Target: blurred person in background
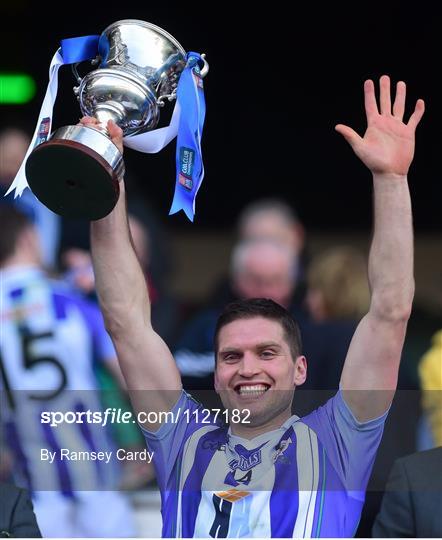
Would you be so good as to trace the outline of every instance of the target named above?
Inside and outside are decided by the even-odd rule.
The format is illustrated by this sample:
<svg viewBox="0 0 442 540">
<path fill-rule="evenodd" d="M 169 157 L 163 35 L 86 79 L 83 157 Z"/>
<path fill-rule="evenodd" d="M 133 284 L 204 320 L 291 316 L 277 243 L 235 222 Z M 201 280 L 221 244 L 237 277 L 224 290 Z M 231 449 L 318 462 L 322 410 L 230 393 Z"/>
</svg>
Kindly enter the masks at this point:
<svg viewBox="0 0 442 540">
<path fill-rule="evenodd" d="M 309 375 L 307 383 L 303 389 L 336 391 L 339 384 L 339 379 L 346 353 L 357 325 L 369 308 L 370 294 L 367 281 L 367 259 L 358 249 L 346 246 L 336 246 L 314 256 L 307 270 L 306 279 L 307 286 L 305 302 L 310 319 L 304 320 L 303 329 L 305 346 L 313 350 L 307 353 L 309 360 Z M 321 403 L 323 398 L 318 393 Z"/>
<path fill-rule="evenodd" d="M 305 269 L 306 265 L 305 232 L 304 227 L 292 207 L 282 199 L 274 197 L 267 197 L 253 201 L 245 206 L 238 217 L 236 231 L 236 238 L 235 245 L 245 244 L 250 242 L 265 241 L 283 246 L 293 254 L 293 279 L 297 282 L 292 301 L 301 309 L 305 290 Z M 219 281 L 207 302 L 207 306 L 220 309 L 225 305 L 237 297 L 237 293 L 232 290 L 232 282 L 229 276 L 225 276 Z"/>
<path fill-rule="evenodd" d="M 40 538 L 41 535 L 33 508 L 31 499 L 27 490 L 15 486 L 11 484 L 0 482 L 0 538 L 18 537 L 23 538 Z"/>
<path fill-rule="evenodd" d="M 253 201 L 244 207 L 240 214 L 238 219 L 237 232 L 238 242 L 248 242 L 262 240 L 273 242 L 287 247 L 292 252 L 294 261 L 294 273 L 296 280 L 296 286 L 293 301 L 301 304 L 305 290 L 305 272 L 307 263 L 305 237 L 305 229 L 294 209 L 285 201 L 280 198 L 267 197 Z"/>
<path fill-rule="evenodd" d="M 430 450 L 422 451 L 397 459 L 394 463 L 390 473 L 381 508 L 373 525 L 372 534 L 374 538 L 442 538 L 442 446 Z"/>
<path fill-rule="evenodd" d="M 115 448 L 107 430 L 99 424 L 69 423 L 54 427 L 42 421 L 42 411 L 82 412 L 102 410 L 94 370 L 95 362 L 104 362 L 116 377 L 122 380 L 113 345 L 104 327 L 101 314 L 97 306 L 74 292 L 63 283 L 49 279 L 41 265 L 41 248 L 35 227 L 24 214 L 11 206 L 0 205 L 0 278 L 1 282 L 0 301 L 1 332 L 0 337 L 0 367 L 2 395 L 2 426 L 5 442 L 12 456 L 14 482 L 29 489 L 33 497 L 35 511 L 43 536 L 54 537 L 92 536 L 97 537 L 132 536 L 134 532 L 131 507 L 125 496 L 116 491 L 120 477 L 120 464 L 117 460 L 105 461 L 62 459 L 61 449 L 78 452 L 111 451 Z M 41 455 L 44 450 L 54 452 L 54 459 L 50 461 Z"/>
<path fill-rule="evenodd" d="M 419 372 L 422 394 L 422 415 L 419 433 L 418 447 L 423 450 L 431 448 L 435 446 L 442 446 L 442 329 L 433 336 L 431 346 L 422 358 L 419 364 Z"/>
<path fill-rule="evenodd" d="M 311 317 L 319 323 L 329 320 L 340 320 L 359 321 L 367 311 L 370 299 L 370 294 L 367 282 L 367 264 L 366 257 L 357 249 L 346 246 L 336 246 L 319 254 L 312 259 L 307 274 L 307 286 L 306 303 Z"/>
<path fill-rule="evenodd" d="M 237 228 L 239 241 L 244 241 L 269 240 L 287 246 L 295 255 L 299 255 L 304 250 L 305 236 L 305 230 L 297 215 L 290 205 L 282 199 L 269 197 L 253 201 L 243 208 L 239 216 Z"/>
<path fill-rule="evenodd" d="M 29 189 L 25 189 L 21 196 L 14 198 L 14 194 L 10 193 L 7 197 L 4 197 L 15 177 L 23 161 L 31 139 L 20 127 L 7 127 L 0 131 L 0 204 L 10 204 L 18 208 L 29 217 L 36 227 L 41 245 L 42 263 L 49 270 L 55 270 L 56 266 L 60 235 L 60 217 L 44 206 Z"/>
</svg>

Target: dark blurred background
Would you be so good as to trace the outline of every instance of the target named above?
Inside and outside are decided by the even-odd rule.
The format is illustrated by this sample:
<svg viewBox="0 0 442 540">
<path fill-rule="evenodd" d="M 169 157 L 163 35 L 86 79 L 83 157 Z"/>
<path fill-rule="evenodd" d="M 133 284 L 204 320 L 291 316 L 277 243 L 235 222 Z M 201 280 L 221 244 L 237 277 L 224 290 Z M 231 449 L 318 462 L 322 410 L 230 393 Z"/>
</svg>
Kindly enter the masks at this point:
<svg viewBox="0 0 442 540">
<path fill-rule="evenodd" d="M 173 35 L 185 49 L 206 53 L 211 69 L 205 83 L 207 113 L 202 146 L 206 175 L 196 201 L 196 221 L 192 225 L 182 213 L 167 217 L 174 190 L 175 142 L 155 156 L 126 150 L 126 163 L 133 174 L 138 192 L 154 206 L 167 231 L 171 231 L 178 262 L 172 288 L 183 296 L 193 299 L 203 298 L 219 271 L 225 271 L 225 250 L 231 246 L 231 235 L 238 213 L 248 201 L 264 196 L 282 196 L 295 208 L 307 230 L 310 248 L 336 241 L 368 244 L 371 227 L 371 184 L 369 174 L 334 128 L 335 123 L 345 123 L 364 133 L 363 81 L 387 73 L 395 80 L 407 81 L 409 110 L 420 96 L 425 99 L 427 111 L 417 133 L 417 151 L 410 175 L 417 243 L 417 272 L 421 277 L 416 294 L 434 302 L 435 287 L 442 287 L 442 258 L 438 247 L 442 228 L 441 135 L 439 16 L 432 2 L 372 2 L 363 5 L 347 2 L 289 4 L 285 2 L 258 3 L 142 2 L 132 0 L 65 4 L 1 0 L 3 47 L 0 70 L 29 72 L 37 82 L 37 94 L 27 106 L 0 106 L 1 123 L 18 122 L 32 133 L 47 84 L 50 61 L 62 38 L 101 33 L 108 25 L 120 19 L 137 18 L 159 25 Z M 81 114 L 72 90 L 74 80 L 69 66 L 60 69 L 58 98 L 55 108 L 53 128 L 76 123 Z M 209 240 L 204 243 L 206 268 L 197 279 L 185 279 L 200 272 L 188 262 L 201 254 L 200 239 L 204 234 Z M 80 69 L 84 74 L 91 69 L 86 62 Z M 162 115 L 163 124 L 172 107 Z"/>
<path fill-rule="evenodd" d="M 13 115 L 33 130 L 46 87 L 49 62 L 62 38 L 99 33 L 118 19 L 137 18 L 162 26 L 187 49 L 206 53 L 211 69 L 205 84 L 207 113 L 203 144 L 206 177 L 197 199 L 196 227 L 230 227 L 241 208 L 253 197 L 271 194 L 281 195 L 292 201 L 308 229 L 334 230 L 346 228 L 364 230 L 371 224 L 370 176 L 333 128 L 337 122 L 347 123 L 362 133 L 365 126 L 362 87 L 364 79 L 390 74 L 393 80 L 404 79 L 408 85 L 410 107 L 419 96 L 426 100 L 427 112 L 417 136 L 417 151 L 411 175 L 416 231 L 440 231 L 442 193 L 440 155 L 441 140 L 440 67 L 440 22 L 435 4 L 430 2 L 310 3 L 247 3 L 235 2 L 209 3 L 116 1 L 64 4 L 33 2 L 29 0 L 1 0 L 3 48 L 1 71 L 18 70 L 32 74 L 38 85 L 37 95 L 27 107 L 1 107 L 2 121 Z M 174 142 L 157 156 L 151 156 L 128 151 L 126 158 L 140 180 L 140 188 L 165 216 L 168 212 L 174 189 L 174 147 Z M 63 67 L 60 76 L 60 86 L 53 127 L 75 123 L 81 114 L 71 89 L 74 83 L 69 67 Z M 181 214 L 167 219 L 171 227 L 192 228 Z"/>
</svg>

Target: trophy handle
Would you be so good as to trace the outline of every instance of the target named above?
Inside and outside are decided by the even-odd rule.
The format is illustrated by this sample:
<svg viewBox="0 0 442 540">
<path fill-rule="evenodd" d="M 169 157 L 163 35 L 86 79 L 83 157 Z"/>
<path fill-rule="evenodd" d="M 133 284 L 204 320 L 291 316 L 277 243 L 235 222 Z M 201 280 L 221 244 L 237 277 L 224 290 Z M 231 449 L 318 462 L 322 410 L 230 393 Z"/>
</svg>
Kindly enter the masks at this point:
<svg viewBox="0 0 442 540">
<path fill-rule="evenodd" d="M 202 55 L 201 53 L 201 58 L 203 61 L 203 66 L 200 71 L 201 78 L 204 78 L 207 74 L 209 70 L 209 65 L 206 59 L 206 55 L 204 52 Z"/>
<path fill-rule="evenodd" d="M 78 72 L 77 66 L 82 62 L 78 62 L 73 64 L 72 63 L 71 67 L 73 74 L 79 86 L 81 84 L 82 80 Z M 97 65 L 100 61 L 101 57 L 98 55 L 93 59 L 91 61 L 91 65 L 93 66 Z M 78 94 L 78 88 L 80 87 L 74 87 L 74 92 L 77 96 Z"/>
<path fill-rule="evenodd" d="M 169 102 L 174 100 L 176 97 L 177 90 L 176 89 L 170 94 L 161 95 L 156 101 L 157 105 L 160 107 L 164 107 L 165 103 L 164 101 L 166 98 Z M 204 53 L 200 55 L 203 62 L 203 65 L 200 71 L 201 78 L 204 78 L 207 74 L 209 70 L 209 65 L 206 59 L 206 54 Z M 80 81 L 81 83 L 81 78 Z"/>
</svg>

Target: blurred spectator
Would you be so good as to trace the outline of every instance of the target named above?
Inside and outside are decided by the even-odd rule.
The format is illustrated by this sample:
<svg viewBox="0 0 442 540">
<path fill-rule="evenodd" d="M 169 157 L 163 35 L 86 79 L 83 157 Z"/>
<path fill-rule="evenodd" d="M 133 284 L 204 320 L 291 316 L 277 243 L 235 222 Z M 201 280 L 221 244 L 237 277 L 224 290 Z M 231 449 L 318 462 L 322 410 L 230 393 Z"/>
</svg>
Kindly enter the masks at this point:
<svg viewBox="0 0 442 540">
<path fill-rule="evenodd" d="M 231 277 L 232 289 L 237 296 L 243 298 L 270 298 L 284 307 L 289 308 L 291 303 L 296 281 L 297 260 L 289 249 L 283 244 L 279 244 L 269 240 L 259 239 L 248 241 L 243 241 L 234 248 L 231 260 Z"/>
<path fill-rule="evenodd" d="M 236 244 L 259 241 L 266 241 L 285 246 L 293 255 L 293 278 L 296 283 L 293 293 L 292 302 L 297 304 L 301 308 L 305 291 L 305 268 L 306 264 L 305 241 L 305 233 L 304 228 L 295 211 L 282 199 L 269 197 L 253 201 L 244 207 L 238 218 Z M 219 309 L 236 298 L 236 293 L 232 291 L 230 277 L 226 276 L 216 285 L 214 293 L 208 301 L 208 306 Z"/>
<path fill-rule="evenodd" d="M 292 208 L 284 201 L 276 198 L 267 198 L 258 200 L 252 202 L 243 209 L 238 220 L 238 236 L 240 241 L 246 241 L 267 240 L 287 246 L 295 255 L 299 255 L 302 251 L 304 247 L 305 231 L 296 214 Z"/>
<path fill-rule="evenodd" d="M 95 278 L 93 272 L 92 262 L 90 252 L 86 250 L 74 247 L 73 247 L 66 250 L 63 254 L 61 260 L 61 268 L 65 270 L 64 277 L 69 284 L 87 297 L 95 300 Z"/>
<path fill-rule="evenodd" d="M 6 198 L 4 196 L 14 179 L 23 161 L 31 139 L 24 130 L 14 127 L 4 128 L 0 133 L 0 204 L 11 204 L 17 207 L 29 217 L 36 226 L 42 250 L 42 262 L 47 269 L 55 269 L 60 233 L 60 217 L 44 206 L 29 189 L 25 189 L 20 197 L 14 198 L 14 193 L 10 193 Z"/>
<path fill-rule="evenodd" d="M 388 483 L 380 511 L 373 526 L 373 538 L 442 538 L 442 447 L 433 449 L 416 453 L 396 460 L 389 476 Z"/>
<path fill-rule="evenodd" d="M 367 281 L 367 264 L 365 256 L 353 247 L 337 246 L 317 255 L 311 260 L 307 273 L 307 289 L 305 300 L 310 319 L 300 321 L 304 338 L 304 348 L 308 363 L 308 378 L 298 397 L 306 400 L 307 396 L 301 393 L 308 389 L 317 392 L 308 394 L 310 404 L 297 402 L 297 411 L 301 405 L 308 409 L 318 407 L 324 400 L 323 391 L 334 391 L 338 388 L 340 376 L 348 348 L 359 321 L 368 312 L 370 299 Z"/>
<path fill-rule="evenodd" d="M 35 228 L 24 214 L 11 206 L 2 205 L 0 209 L 0 277 L 2 285 L 0 292 L 0 314 L 2 325 L 0 344 L 2 399 L 2 420 L 8 446 L 14 461 L 14 481 L 32 490 L 35 511 L 43 536 L 69 537 L 74 536 L 130 536 L 134 532 L 130 505 L 123 495 L 113 490 L 117 489 L 121 464 L 115 459 L 109 461 L 62 458 L 61 449 L 88 454 L 95 451 L 110 452 L 115 449 L 106 428 L 91 422 L 72 422 L 54 427 L 42 421 L 42 411 L 52 412 L 57 411 L 73 413 L 102 410 L 93 368 L 95 360 L 104 362 L 116 377 L 121 378 L 115 352 L 97 307 L 66 288 L 64 284 L 48 279 L 41 267 L 41 249 Z M 44 450 L 53 452 L 54 460 L 43 459 Z"/>
<path fill-rule="evenodd" d="M 370 295 L 367 280 L 367 263 L 364 255 L 354 248 L 344 246 L 330 249 L 319 255 L 312 260 L 307 273 L 307 290 L 306 301 L 309 313 L 316 322 L 322 322 L 328 320 L 348 320 L 359 321 L 369 309 Z"/>
<path fill-rule="evenodd" d="M 27 491 L 10 484 L 0 483 L 0 537 L 40 538 L 41 534 L 36 519 L 33 509 L 32 502 Z"/>
<path fill-rule="evenodd" d="M 423 428 L 428 427 L 428 438 L 427 442 L 421 441 L 419 446 L 428 448 L 435 446 L 442 446 L 442 330 L 434 335 L 431 347 L 422 358 L 419 367 L 419 372 L 422 392 Z"/>
</svg>

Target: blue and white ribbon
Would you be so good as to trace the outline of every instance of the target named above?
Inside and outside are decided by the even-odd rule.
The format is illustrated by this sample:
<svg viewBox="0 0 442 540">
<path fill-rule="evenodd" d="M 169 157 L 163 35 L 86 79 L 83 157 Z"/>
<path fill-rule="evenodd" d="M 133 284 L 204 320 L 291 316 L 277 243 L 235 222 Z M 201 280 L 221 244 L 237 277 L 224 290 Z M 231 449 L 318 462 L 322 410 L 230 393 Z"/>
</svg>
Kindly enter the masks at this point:
<svg viewBox="0 0 442 540">
<path fill-rule="evenodd" d="M 176 164 L 177 168 L 175 192 L 170 214 L 183 210 L 192 222 L 195 210 L 195 198 L 204 176 L 201 147 L 201 139 L 205 115 L 205 104 L 203 86 L 199 63 L 204 61 L 198 53 L 190 52 L 187 56 L 187 64 L 180 77 L 177 90 L 177 100 L 169 126 L 136 135 L 123 138 L 124 146 L 146 153 L 157 153 L 177 136 Z M 25 164 L 29 155 L 36 146 L 48 140 L 51 131 L 53 111 L 58 89 L 58 71 L 61 66 L 93 59 L 98 55 L 99 35 L 92 35 L 61 40 L 61 46 L 54 55 L 50 65 L 48 86 L 33 137 L 21 166 L 7 193 L 15 190 L 15 197 L 19 196 L 28 186 L 25 174 Z"/>
<path fill-rule="evenodd" d="M 14 197 L 21 196 L 22 192 L 28 187 L 25 171 L 25 165 L 29 155 L 35 147 L 47 140 L 51 132 L 53 109 L 57 95 L 58 85 L 58 70 L 62 65 L 75 63 L 95 58 L 97 51 L 99 36 L 84 36 L 82 37 L 72 38 L 61 41 L 61 47 L 57 50 L 52 59 L 49 70 L 49 82 L 32 139 L 19 170 L 6 195 L 15 190 Z"/>
<path fill-rule="evenodd" d="M 204 169 L 202 157 L 201 141 L 206 109 L 204 96 L 203 83 L 199 64 L 204 61 L 198 53 L 190 52 L 187 55 L 187 64 L 180 77 L 177 90 L 177 102 L 181 111 L 177 138 L 176 159 L 176 180 L 175 191 L 170 213 L 173 214 L 182 209 L 190 220 L 193 221 L 195 210 L 195 199 L 204 177 Z"/>
</svg>

